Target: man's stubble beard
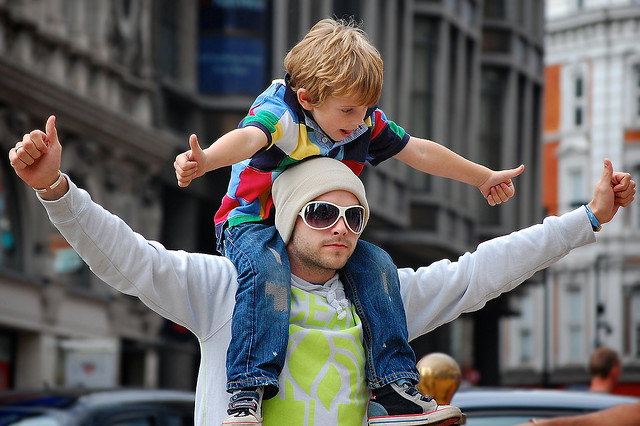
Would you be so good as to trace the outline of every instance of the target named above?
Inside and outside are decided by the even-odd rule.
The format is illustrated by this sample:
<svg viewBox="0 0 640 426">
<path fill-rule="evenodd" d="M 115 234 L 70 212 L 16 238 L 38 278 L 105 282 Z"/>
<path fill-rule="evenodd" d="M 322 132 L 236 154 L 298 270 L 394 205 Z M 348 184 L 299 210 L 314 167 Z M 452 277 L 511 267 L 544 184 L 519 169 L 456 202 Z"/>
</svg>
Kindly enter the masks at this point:
<svg viewBox="0 0 640 426">
<path fill-rule="evenodd" d="M 320 240 L 315 242 L 316 245 L 297 237 L 296 231 L 292 233 L 289 250 L 290 261 L 294 256 L 299 265 L 310 271 L 324 271 L 325 273 L 334 272 L 344 267 L 353 252 L 354 247 L 351 242 L 343 238 L 337 237 Z M 337 242 L 344 244 L 348 247 L 348 256 L 330 256 L 326 254 L 327 249 L 321 250 L 323 245 L 332 242 Z"/>
</svg>

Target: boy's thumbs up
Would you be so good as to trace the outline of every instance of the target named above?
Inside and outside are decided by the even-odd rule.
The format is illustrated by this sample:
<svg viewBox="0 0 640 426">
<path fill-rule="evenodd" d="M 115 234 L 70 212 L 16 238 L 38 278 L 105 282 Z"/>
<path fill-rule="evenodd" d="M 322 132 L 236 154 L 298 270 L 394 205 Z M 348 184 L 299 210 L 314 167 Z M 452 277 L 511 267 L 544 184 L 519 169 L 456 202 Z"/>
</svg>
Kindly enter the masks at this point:
<svg viewBox="0 0 640 426">
<path fill-rule="evenodd" d="M 196 135 L 195 134 L 191 134 L 189 139 L 189 143 L 191 150 L 191 151 L 188 156 L 188 158 L 191 162 L 193 160 L 197 161 L 196 159 L 201 156 L 203 151 L 202 150 L 200 146 Z"/>
</svg>

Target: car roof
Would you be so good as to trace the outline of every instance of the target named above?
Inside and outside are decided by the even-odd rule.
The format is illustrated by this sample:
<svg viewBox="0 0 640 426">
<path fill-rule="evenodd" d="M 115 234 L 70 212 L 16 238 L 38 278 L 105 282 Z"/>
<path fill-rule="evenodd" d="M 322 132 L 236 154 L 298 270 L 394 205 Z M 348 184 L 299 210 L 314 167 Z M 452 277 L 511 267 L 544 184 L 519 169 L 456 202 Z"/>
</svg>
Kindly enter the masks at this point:
<svg viewBox="0 0 640 426">
<path fill-rule="evenodd" d="M 80 405 L 88 407 L 96 407 L 107 405 L 135 403 L 178 403 L 193 404 L 195 400 L 195 393 L 187 391 L 154 389 L 109 389 L 105 390 L 85 389 L 55 389 L 53 390 L 19 391 L 0 392 L 0 406 L 7 405 L 30 407 L 63 408 Z"/>
<path fill-rule="evenodd" d="M 492 388 L 471 387 L 458 390 L 450 402 L 464 410 L 496 408 L 532 408 L 536 407 L 547 408 L 570 409 L 591 411 L 625 403 L 632 403 L 640 401 L 640 399 L 634 397 L 583 391 L 540 389 Z"/>
</svg>

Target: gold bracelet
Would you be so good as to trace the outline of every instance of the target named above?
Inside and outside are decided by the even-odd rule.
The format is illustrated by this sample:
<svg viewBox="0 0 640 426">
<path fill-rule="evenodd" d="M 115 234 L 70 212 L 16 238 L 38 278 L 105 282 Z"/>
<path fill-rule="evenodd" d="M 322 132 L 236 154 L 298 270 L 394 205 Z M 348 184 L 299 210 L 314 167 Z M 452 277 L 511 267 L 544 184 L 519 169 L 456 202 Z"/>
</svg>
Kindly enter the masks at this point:
<svg viewBox="0 0 640 426">
<path fill-rule="evenodd" d="M 55 182 L 48 187 L 49 188 L 39 189 L 33 188 L 35 192 L 40 194 L 45 193 L 49 190 L 53 190 L 62 182 L 63 178 L 63 176 L 60 170 L 58 170 L 58 177 Z"/>
</svg>

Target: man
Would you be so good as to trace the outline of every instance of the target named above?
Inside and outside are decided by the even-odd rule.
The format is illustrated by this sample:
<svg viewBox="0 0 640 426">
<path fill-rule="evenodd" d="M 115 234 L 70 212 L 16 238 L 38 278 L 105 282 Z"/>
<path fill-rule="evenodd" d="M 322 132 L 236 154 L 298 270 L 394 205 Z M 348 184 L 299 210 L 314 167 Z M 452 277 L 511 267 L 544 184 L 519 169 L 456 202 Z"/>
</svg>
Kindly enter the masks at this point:
<svg viewBox="0 0 640 426">
<path fill-rule="evenodd" d="M 293 233 L 287 246 L 293 278 L 290 336 L 285 365 L 280 378 L 280 394 L 264 403 L 264 424 L 366 424 L 368 391 L 365 384 L 362 323 L 344 294 L 351 279 L 336 274 L 354 249 L 359 236 L 349 230 L 348 208 L 363 205 L 368 215 L 368 207 L 359 190 L 345 191 L 344 187 L 354 188 L 362 184 L 348 169 L 330 168 L 337 176 L 328 176 L 323 167 L 314 166 L 320 159 L 313 159 L 292 168 L 278 177 L 273 188 L 276 207 L 276 225 L 280 233 Z M 153 310 L 192 331 L 199 339 L 202 357 L 196 389 L 196 424 L 219 424 L 225 417 L 227 397 L 224 390 L 225 370 L 225 350 L 230 338 L 231 317 L 236 286 L 236 272 L 231 263 L 223 257 L 172 251 L 135 233 L 121 220 L 91 201 L 88 194 L 59 172 L 61 153 L 54 117 L 49 117 L 45 132 L 35 130 L 26 135 L 8 154 L 17 175 L 36 190 L 52 222 L 98 276 L 115 289 L 137 297 Z M 610 161 L 606 160 L 603 175 L 587 208 L 581 207 L 560 217 L 548 217 L 543 223 L 481 244 L 475 252 L 465 254 L 455 263 L 445 260 L 417 270 L 399 269 L 401 289 L 380 289 L 392 296 L 399 291 L 403 301 L 410 340 L 456 318 L 462 313 L 480 309 L 488 300 L 514 288 L 539 270 L 552 264 L 575 248 L 595 241 L 594 230 L 612 219 L 620 207 L 627 206 L 634 198 L 636 184 L 627 173 L 613 172 Z M 306 204 L 311 201 L 332 202 L 341 214 L 326 228 L 307 212 Z M 325 185 L 324 193 L 306 193 L 298 177 L 303 174 L 317 186 Z M 289 201 L 306 206 L 298 211 L 291 208 Z M 283 295 L 267 293 L 278 304 Z"/>
<path fill-rule="evenodd" d="M 611 393 L 619 381 L 622 370 L 621 360 L 616 351 L 606 347 L 598 347 L 591 356 L 589 364 L 591 379 L 589 391 Z"/>
</svg>

